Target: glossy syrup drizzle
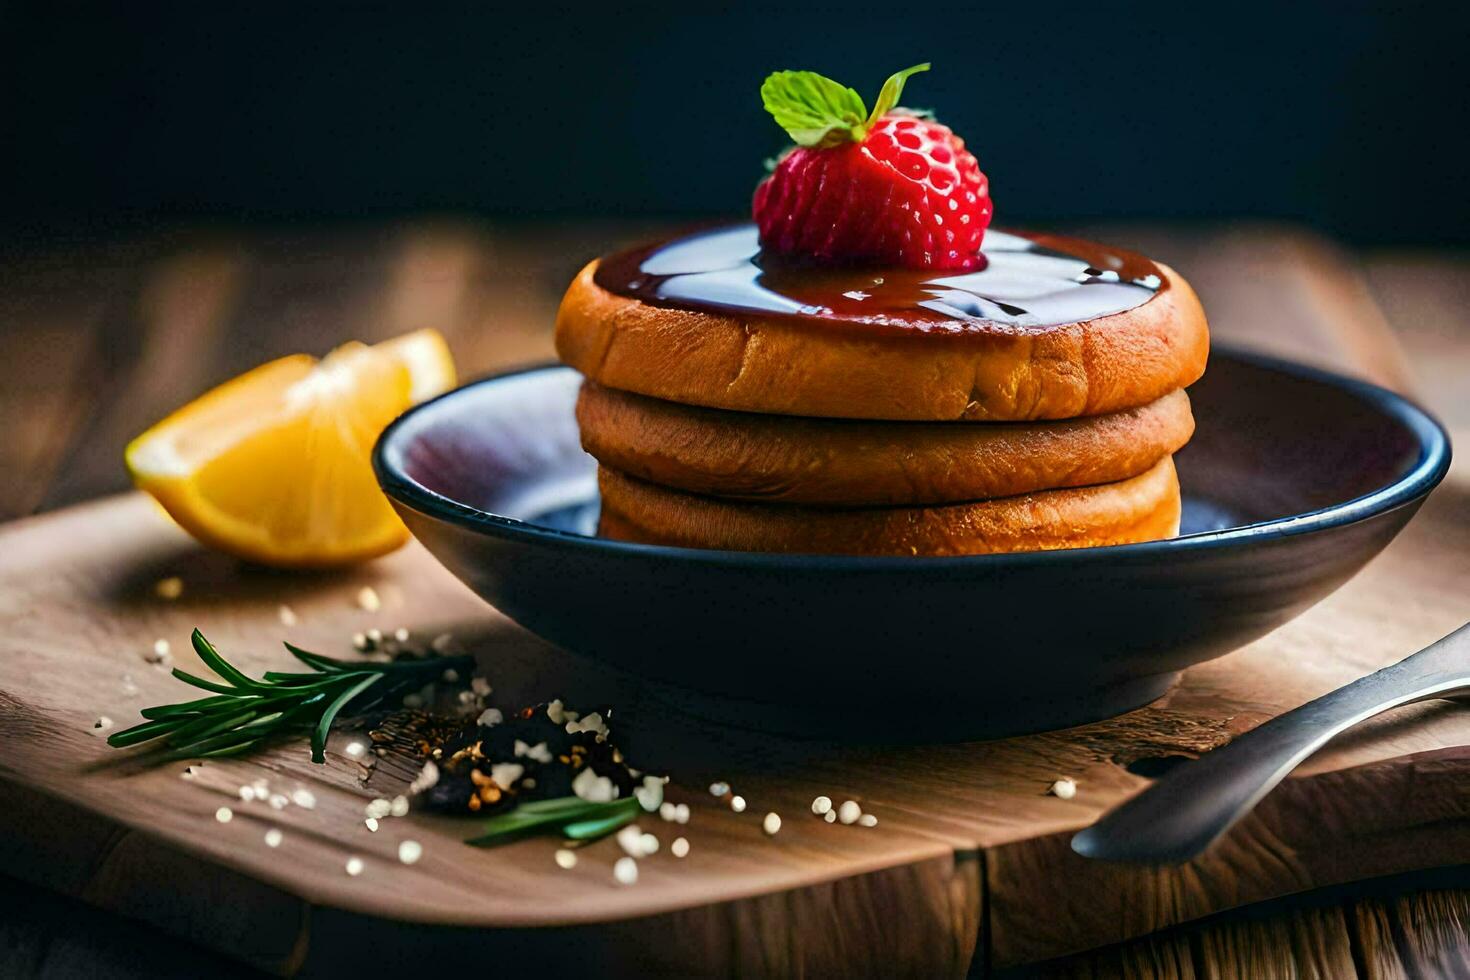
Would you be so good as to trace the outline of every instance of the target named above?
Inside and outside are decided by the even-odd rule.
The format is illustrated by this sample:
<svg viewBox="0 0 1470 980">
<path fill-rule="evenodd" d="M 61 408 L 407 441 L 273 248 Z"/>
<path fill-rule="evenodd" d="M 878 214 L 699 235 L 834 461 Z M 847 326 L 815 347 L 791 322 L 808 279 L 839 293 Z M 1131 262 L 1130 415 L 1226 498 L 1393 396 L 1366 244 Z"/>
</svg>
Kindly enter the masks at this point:
<svg viewBox="0 0 1470 980">
<path fill-rule="evenodd" d="M 762 255 L 755 226 L 747 224 L 709 230 L 610 256 L 599 264 L 594 279 L 603 289 L 656 305 L 717 312 L 751 312 L 912 329 L 952 331 L 983 324 L 1026 330 L 1096 318 L 1141 306 L 1162 286 L 1158 268 L 1145 258 L 1080 240 L 1025 237 L 991 229 L 984 239 L 984 267 L 974 272 L 950 275 L 919 270 L 803 266 Z"/>
</svg>

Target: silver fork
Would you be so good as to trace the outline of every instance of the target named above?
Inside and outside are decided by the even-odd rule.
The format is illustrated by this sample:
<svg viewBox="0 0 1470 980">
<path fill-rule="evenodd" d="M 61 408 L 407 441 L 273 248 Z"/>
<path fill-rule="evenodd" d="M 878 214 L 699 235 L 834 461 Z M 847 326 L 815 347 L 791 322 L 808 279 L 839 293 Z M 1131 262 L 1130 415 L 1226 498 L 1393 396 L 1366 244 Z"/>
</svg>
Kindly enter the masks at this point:
<svg viewBox="0 0 1470 980">
<path fill-rule="evenodd" d="M 1099 859 L 1162 864 L 1184 862 L 1202 853 L 1295 768 L 1335 736 L 1361 722 L 1396 707 L 1420 701 L 1470 695 L 1470 623 L 1415 654 L 1264 723 L 1232 741 L 1171 772 L 1073 837 L 1072 848 L 1083 856 Z"/>
</svg>

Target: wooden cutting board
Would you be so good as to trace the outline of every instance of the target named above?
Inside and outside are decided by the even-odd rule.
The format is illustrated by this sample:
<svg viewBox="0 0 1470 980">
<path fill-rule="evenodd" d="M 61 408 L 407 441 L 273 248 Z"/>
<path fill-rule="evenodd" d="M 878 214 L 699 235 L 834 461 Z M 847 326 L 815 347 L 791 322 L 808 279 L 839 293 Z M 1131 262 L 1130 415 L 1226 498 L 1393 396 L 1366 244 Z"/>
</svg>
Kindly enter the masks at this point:
<svg viewBox="0 0 1470 980">
<path fill-rule="evenodd" d="M 248 570 L 195 548 L 139 496 L 122 496 L 9 526 L 0 536 L 0 868 L 167 928 L 271 970 L 317 972 L 422 955 L 477 962 L 531 948 L 554 958 L 750 972 L 849 970 L 903 963 L 926 975 L 963 973 L 977 949 L 994 966 L 1029 962 L 1146 933 L 1232 907 L 1322 885 L 1470 860 L 1470 709 L 1441 702 L 1410 707 L 1348 736 L 1281 788 L 1215 852 L 1185 868 L 1145 870 L 1091 863 L 1070 854 L 1067 836 L 1145 781 L 1128 770 L 1209 748 L 1277 713 L 1415 649 L 1460 623 L 1470 560 L 1465 491 L 1447 485 L 1396 544 L 1342 591 L 1269 639 L 1188 673 L 1183 685 L 1156 705 L 1104 724 L 999 742 L 881 751 L 812 748 L 802 752 L 691 726 L 690 738 L 716 743 L 693 770 L 676 770 L 673 796 L 694 808 L 688 827 L 643 821 L 664 843 L 632 888 L 613 883 L 614 841 L 585 849 L 575 870 L 557 869 L 547 839 L 484 852 L 460 844 L 475 822 L 408 816 L 369 834 L 361 821 L 365 800 L 402 790 L 402 778 L 383 767 L 366 781 L 338 733 L 327 766 L 312 766 L 299 745 L 247 760 L 208 762 L 188 781 L 181 766 L 130 768 L 91 731 L 98 715 L 131 724 L 140 706 L 179 698 L 181 686 L 144 660 L 156 639 L 169 639 L 181 667 L 196 669 L 186 638 L 196 623 L 252 673 L 287 664 L 280 638 L 323 652 L 347 655 L 352 631 L 407 626 L 423 637 L 448 631 L 475 653 L 504 705 L 554 696 L 635 711 L 659 708 L 625 682 L 541 644 L 483 606 L 416 546 L 352 575 L 303 577 Z M 816 794 L 857 799 L 881 821 L 876 828 L 829 826 L 807 809 Z M 315 809 L 235 803 L 236 788 L 261 776 L 285 792 L 309 786 Z M 746 814 L 732 814 L 700 787 L 725 778 L 750 802 Z M 152 595 L 155 581 L 179 574 L 186 593 L 172 603 Z M 398 841 L 421 840 L 426 856 L 413 867 L 395 861 Z M 1080 793 L 1070 802 L 1045 795 L 1055 777 L 1075 777 Z M 371 584 L 384 601 L 376 615 L 356 605 L 360 587 Z M 759 825 L 768 810 L 783 815 L 782 832 L 769 839 Z M 682 861 L 666 848 L 677 832 L 693 847 Z M 278 850 L 263 843 L 267 827 L 285 831 Z M 343 871 L 353 854 L 367 863 L 358 878 Z M 840 704 L 812 706 L 849 725 Z M 213 816 L 222 804 L 236 812 L 228 825 Z M 299 622 L 281 624 L 283 602 Z"/>
<path fill-rule="evenodd" d="M 708 728 L 669 711 L 650 691 L 538 642 L 487 608 L 415 546 L 353 573 L 304 577 L 251 570 L 196 548 L 139 496 L 116 497 L 5 526 L 0 543 L 0 870 L 140 919 L 277 973 L 534 963 L 639 972 L 656 967 L 686 972 L 946 975 L 1032 962 L 1133 937 L 1226 909 L 1331 884 L 1470 860 L 1470 708 L 1441 702 L 1408 707 L 1350 733 L 1284 784 L 1214 852 L 1184 868 L 1144 869 L 1088 863 L 1068 850 L 1069 834 L 1145 783 L 1145 776 L 1424 645 L 1470 618 L 1470 485 L 1452 476 L 1393 547 L 1333 597 L 1264 641 L 1187 673 L 1183 685 L 1152 706 L 1100 725 L 997 742 L 884 750 L 785 745 Z M 688 827 L 642 821 L 663 843 L 630 888 L 613 882 L 614 841 L 585 848 L 575 869 L 557 868 L 550 839 L 484 852 L 460 844 L 476 822 L 410 815 L 369 833 L 361 821 L 366 800 L 400 791 L 404 774 L 385 764 L 370 772 L 344 751 L 361 733 L 335 734 L 326 766 L 312 766 L 298 745 L 246 760 L 210 762 L 186 780 L 182 766 L 130 767 L 92 731 L 99 715 L 127 726 L 141 706 L 180 698 L 182 687 L 144 659 L 157 638 L 168 639 L 178 665 L 197 669 L 186 638 L 196 624 L 251 673 L 287 664 L 279 640 L 346 657 L 353 631 L 405 626 L 426 639 L 447 631 L 476 656 L 503 707 L 559 696 L 574 704 L 614 704 L 615 731 L 655 718 L 676 734 L 629 744 L 636 760 L 680 748 L 671 796 L 693 807 Z M 1307 317 L 1288 345 L 1396 383 L 1399 363 L 1370 323 Z M 875 828 L 827 826 L 807 809 L 816 794 L 857 799 L 880 820 Z M 237 802 L 237 787 L 261 777 L 279 790 L 311 789 L 314 808 Z M 736 815 L 702 789 L 715 778 L 730 781 L 750 806 Z M 1319 282 L 1304 308 L 1353 304 Z M 1045 794 L 1057 776 L 1077 779 L 1079 795 L 1068 802 Z M 158 599 L 153 584 L 175 574 L 186 584 L 179 600 Z M 400 840 L 421 841 L 425 857 L 410 867 L 395 859 Z M 382 596 L 382 609 L 370 614 L 355 599 L 365 584 Z M 857 724 L 837 705 L 813 705 L 840 726 Z M 767 838 L 760 821 L 771 810 L 784 817 L 780 834 Z M 676 860 L 667 847 L 677 834 L 691 841 L 690 856 Z M 278 849 L 263 840 L 271 826 L 284 832 Z M 356 878 L 343 870 L 352 855 L 365 862 Z M 1253 318 L 1210 308 L 1217 321 Z M 229 824 L 214 819 L 220 805 L 234 810 Z M 1257 241 L 1240 262 L 1261 261 Z M 1298 294 L 1273 287 L 1273 303 Z"/>
</svg>

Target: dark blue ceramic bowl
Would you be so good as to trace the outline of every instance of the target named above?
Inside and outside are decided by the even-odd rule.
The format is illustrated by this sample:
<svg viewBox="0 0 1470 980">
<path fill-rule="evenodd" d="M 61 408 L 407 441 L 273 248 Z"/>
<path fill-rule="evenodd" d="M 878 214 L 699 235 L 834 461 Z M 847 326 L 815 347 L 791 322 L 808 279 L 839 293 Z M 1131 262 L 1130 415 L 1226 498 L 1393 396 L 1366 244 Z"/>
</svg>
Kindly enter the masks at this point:
<svg viewBox="0 0 1470 980">
<path fill-rule="evenodd" d="M 1161 695 L 1184 667 L 1227 653 L 1286 622 L 1337 588 L 1395 536 L 1448 469 L 1447 434 L 1430 416 L 1399 396 L 1369 384 L 1266 358 L 1216 350 L 1205 378 L 1191 389 L 1198 433 L 1176 460 L 1185 498 L 1183 535 L 1173 540 L 1112 547 L 959 558 L 885 558 L 724 552 L 631 544 L 597 538 L 595 462 L 582 452 L 572 408 L 581 377 L 566 367 L 540 367 L 478 381 L 409 411 L 382 434 L 373 458 L 380 483 L 415 536 L 479 595 L 529 630 L 569 650 L 695 695 L 701 705 L 757 727 L 803 728 L 803 719 L 886 717 L 946 719 L 947 735 L 978 736 L 1056 727 L 1115 714 Z"/>
</svg>

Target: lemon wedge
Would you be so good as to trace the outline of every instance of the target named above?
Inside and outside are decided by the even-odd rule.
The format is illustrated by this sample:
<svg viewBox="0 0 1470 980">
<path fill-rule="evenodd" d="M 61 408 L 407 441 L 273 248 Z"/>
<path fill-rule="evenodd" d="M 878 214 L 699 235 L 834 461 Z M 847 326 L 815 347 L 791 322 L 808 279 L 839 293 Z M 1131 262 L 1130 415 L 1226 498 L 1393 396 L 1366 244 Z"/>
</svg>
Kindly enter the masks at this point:
<svg viewBox="0 0 1470 980">
<path fill-rule="evenodd" d="M 285 357 L 261 366 L 199 397 L 142 434 L 128 446 L 124 457 L 136 485 L 154 497 L 180 526 L 207 545 L 257 563 L 283 567 L 328 567 L 364 560 L 390 551 L 404 543 L 409 534 L 379 489 L 370 464 L 370 450 L 381 431 L 408 406 L 453 387 L 455 372 L 446 344 L 436 331 L 422 330 L 375 346 L 347 343 L 319 361 L 305 354 Z"/>
<path fill-rule="evenodd" d="M 399 361 L 408 368 L 411 382 L 410 396 L 413 403 L 421 402 L 453 388 L 456 382 L 456 369 L 447 344 L 439 332 L 432 329 L 421 329 L 378 344 L 373 348 Z"/>
</svg>

